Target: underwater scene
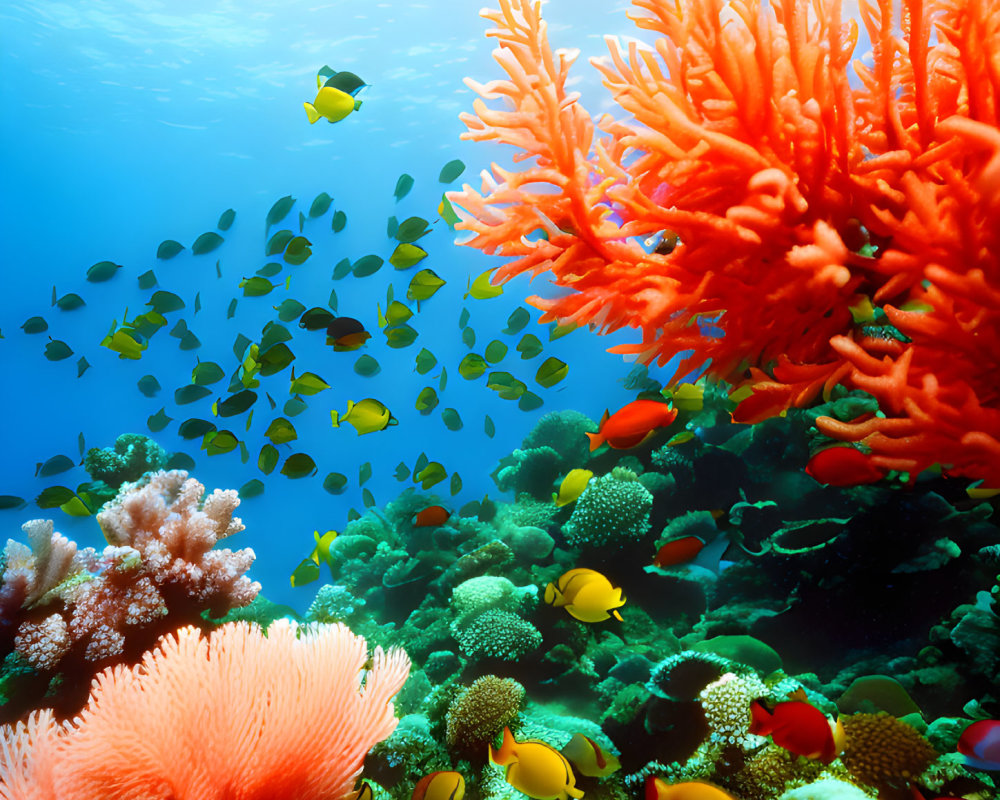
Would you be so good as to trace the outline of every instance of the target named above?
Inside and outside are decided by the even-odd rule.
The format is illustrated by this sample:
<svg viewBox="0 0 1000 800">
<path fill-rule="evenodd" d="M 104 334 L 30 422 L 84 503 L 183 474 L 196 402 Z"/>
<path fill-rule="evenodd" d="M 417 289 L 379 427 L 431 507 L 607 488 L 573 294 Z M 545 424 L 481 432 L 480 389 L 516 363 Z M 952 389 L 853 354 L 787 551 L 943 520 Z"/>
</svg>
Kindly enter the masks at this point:
<svg viewBox="0 0 1000 800">
<path fill-rule="evenodd" d="M 1000 797 L 1000 101 L 1000 6 L 984 0 L 533 0 L 384 0 L 11 0 L 0 7 L 0 226 L 6 246 L 0 312 L 3 556 L 0 560 L 0 796 L 2 800 L 984 800 Z"/>
</svg>

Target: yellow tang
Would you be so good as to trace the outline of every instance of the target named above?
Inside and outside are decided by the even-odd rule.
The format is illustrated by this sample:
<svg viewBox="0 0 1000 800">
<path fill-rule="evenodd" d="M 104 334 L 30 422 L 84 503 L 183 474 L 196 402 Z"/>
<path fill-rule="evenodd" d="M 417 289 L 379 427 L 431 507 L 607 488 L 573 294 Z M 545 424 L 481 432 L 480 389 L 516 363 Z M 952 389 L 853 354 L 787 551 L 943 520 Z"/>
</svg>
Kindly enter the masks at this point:
<svg viewBox="0 0 1000 800">
<path fill-rule="evenodd" d="M 593 623 L 605 620 L 613 615 L 617 620 L 622 621 L 622 617 L 616 609 L 624 605 L 626 601 L 621 589 L 613 585 L 602 573 L 586 568 L 577 568 L 564 573 L 555 584 L 550 583 L 546 586 L 544 598 L 545 602 L 556 607 L 565 607 L 569 614 L 580 621 Z"/>
<path fill-rule="evenodd" d="M 595 741 L 580 733 L 575 733 L 571 739 L 561 751 L 571 762 L 580 774 L 590 777 L 606 777 L 621 768 L 619 758 L 603 748 Z"/>
<path fill-rule="evenodd" d="M 314 123 L 324 116 L 331 123 L 341 120 L 361 106 L 361 101 L 356 100 L 353 96 L 332 86 L 323 86 L 319 90 L 313 103 L 303 103 L 310 124 Z"/>
<path fill-rule="evenodd" d="M 576 468 L 570 471 L 561 482 L 558 494 L 553 494 L 553 499 L 557 507 L 562 507 L 575 501 L 582 493 L 593 476 L 593 472 L 589 470 Z"/>
<path fill-rule="evenodd" d="M 343 422 L 347 422 L 353 426 L 359 435 L 383 430 L 390 425 L 399 424 L 386 406 L 376 399 L 372 398 L 366 398 L 357 402 L 349 400 L 347 410 L 340 416 L 335 410 L 331 410 L 331 419 L 333 427 L 338 427 Z"/>
<path fill-rule="evenodd" d="M 360 787 L 350 800 L 373 800 L 373 791 L 370 784 L 366 781 L 362 781 Z"/>
<path fill-rule="evenodd" d="M 459 773 L 452 771 L 435 771 L 425 776 L 416 784 L 412 796 L 412 800 L 462 800 L 465 789 L 464 777 Z"/>
<path fill-rule="evenodd" d="M 329 560 L 329 549 L 338 534 L 337 530 L 329 530 L 321 536 L 318 531 L 314 531 L 314 539 L 316 543 L 315 547 L 309 557 L 314 563 L 318 565 L 323 561 Z"/>
<path fill-rule="evenodd" d="M 505 779 L 514 788 L 535 800 L 567 800 L 571 798 L 582 798 L 584 793 L 575 787 L 575 775 L 566 757 L 544 742 L 537 740 L 516 741 L 509 729 L 504 727 L 502 746 L 498 750 L 489 745 L 490 760 L 497 765 L 506 767 Z"/>
<path fill-rule="evenodd" d="M 645 793 L 646 800 L 737 800 L 733 795 L 718 787 L 702 781 L 686 781 L 672 784 L 668 784 L 660 778 L 650 776 L 647 781 Z"/>
</svg>

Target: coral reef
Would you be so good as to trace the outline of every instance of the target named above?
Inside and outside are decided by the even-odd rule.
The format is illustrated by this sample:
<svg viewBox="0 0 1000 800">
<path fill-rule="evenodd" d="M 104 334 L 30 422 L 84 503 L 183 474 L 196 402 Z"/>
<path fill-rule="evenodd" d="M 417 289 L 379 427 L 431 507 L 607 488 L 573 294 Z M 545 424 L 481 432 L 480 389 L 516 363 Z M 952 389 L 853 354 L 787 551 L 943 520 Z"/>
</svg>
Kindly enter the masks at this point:
<svg viewBox="0 0 1000 800">
<path fill-rule="evenodd" d="M 506 79 L 469 84 L 478 94 L 463 138 L 509 144 L 520 150 L 519 169 L 484 172 L 482 186 L 449 193 L 470 246 L 510 259 L 495 272 L 498 283 L 523 273 L 551 272 L 555 283 L 573 290 L 533 301 L 548 322 L 591 324 L 605 331 L 638 326 L 643 341 L 612 349 L 662 364 L 679 357 L 678 377 L 703 366 L 713 377 L 734 384 L 738 420 L 753 422 L 814 401 L 837 383 L 874 395 L 883 415 L 816 421 L 827 437 L 863 442 L 876 466 L 915 475 L 938 462 L 949 475 L 981 479 L 1000 487 L 1000 397 L 994 388 L 1000 348 L 1000 233 L 989 221 L 996 210 L 995 173 L 1000 153 L 996 74 L 991 56 L 1000 46 L 999 11 L 987 4 L 946 0 L 906 0 L 898 17 L 903 36 L 896 38 L 893 6 L 886 0 L 861 7 L 874 61 L 850 65 L 859 31 L 841 22 L 839 2 L 665 2 L 638 0 L 633 22 L 656 37 L 655 49 L 609 38 L 610 58 L 592 60 L 627 119 L 604 114 L 596 124 L 567 86 L 575 55 L 564 49 L 553 54 L 537 2 L 500 0 L 500 8 L 484 10 Z M 661 233 L 663 246 L 643 247 L 645 238 Z M 492 108 L 482 101 L 507 100 L 507 108 Z"/>
<path fill-rule="evenodd" d="M 254 561 L 253 550 L 214 549 L 217 542 L 243 530 L 242 522 L 232 514 L 240 500 L 234 490 L 216 491 L 204 498 L 204 486 L 181 471 L 153 473 L 145 483 L 124 484 L 118 496 L 97 517 L 109 545 L 102 551 L 78 550 L 75 544 L 53 530 L 52 521 L 35 520 L 24 525 L 29 545 L 9 540 L 5 550 L 5 565 L 0 588 L 0 651 L 5 657 L 15 650 L 33 670 L 25 673 L 14 663 L 4 663 L 17 673 L 12 676 L 0 714 L 9 721 L 38 704 L 52 705 L 64 713 L 73 712 L 85 698 L 91 676 L 107 664 L 138 659 L 162 634 L 185 624 L 207 626 L 203 614 L 219 617 L 232 609 L 250 604 L 261 588 L 244 575 Z"/>
<path fill-rule="evenodd" d="M 572 514 L 562 528 L 563 534 L 571 545 L 592 548 L 622 547 L 640 540 L 649 529 L 649 513 L 652 507 L 653 496 L 639 481 L 635 473 L 625 468 L 616 467 L 612 472 L 599 478 L 592 479 L 575 503 Z"/>
<path fill-rule="evenodd" d="M 525 688 L 514 679 L 485 675 L 477 679 L 469 686 L 462 689 L 449 706 L 446 715 L 446 739 L 449 749 L 455 754 L 475 762 L 485 762 L 489 745 L 504 727 L 512 727 L 525 697 Z"/>
</svg>

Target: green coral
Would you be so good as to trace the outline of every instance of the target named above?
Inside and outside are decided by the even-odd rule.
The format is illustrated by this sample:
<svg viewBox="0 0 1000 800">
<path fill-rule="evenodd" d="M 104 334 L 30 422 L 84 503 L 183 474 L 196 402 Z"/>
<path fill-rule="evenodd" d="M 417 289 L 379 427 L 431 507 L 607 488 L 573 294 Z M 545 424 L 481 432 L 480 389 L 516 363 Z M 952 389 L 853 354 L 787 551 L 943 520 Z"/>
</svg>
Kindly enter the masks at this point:
<svg viewBox="0 0 1000 800">
<path fill-rule="evenodd" d="M 528 621 L 509 611 L 497 610 L 489 610 L 477 616 L 455 632 L 454 635 L 463 653 L 472 658 L 492 658 L 507 661 L 516 661 L 539 647 L 542 641 L 542 634 Z"/>
<path fill-rule="evenodd" d="M 84 459 L 84 468 L 93 480 L 102 482 L 112 489 L 118 489 L 124 482 L 135 482 L 145 473 L 162 469 L 167 463 L 169 457 L 165 450 L 153 440 L 141 434 L 126 433 L 118 436 L 113 447 L 88 449 Z"/>
<path fill-rule="evenodd" d="M 592 480 L 576 502 L 572 515 L 562 528 L 563 533 L 571 545 L 591 547 L 620 547 L 641 539 L 649 529 L 649 517 L 654 497 L 639 481 L 635 473 L 623 468 L 616 468 L 609 474 Z"/>
</svg>

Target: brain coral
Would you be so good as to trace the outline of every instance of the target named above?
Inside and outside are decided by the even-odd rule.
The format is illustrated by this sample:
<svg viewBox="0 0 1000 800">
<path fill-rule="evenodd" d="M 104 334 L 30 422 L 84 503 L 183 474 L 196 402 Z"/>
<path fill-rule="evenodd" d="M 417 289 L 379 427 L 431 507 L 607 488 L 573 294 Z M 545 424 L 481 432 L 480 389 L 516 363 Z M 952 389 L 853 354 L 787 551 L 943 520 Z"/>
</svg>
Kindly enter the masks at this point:
<svg viewBox="0 0 1000 800">
<path fill-rule="evenodd" d="M 459 756 L 472 759 L 484 760 L 487 752 L 487 746 L 506 726 L 510 726 L 516 718 L 525 695 L 525 687 L 511 678 L 500 678 L 492 674 L 480 677 L 468 687 L 461 690 L 449 707 L 446 716 L 446 738 L 449 749 Z"/>
<path fill-rule="evenodd" d="M 456 617 L 455 628 L 462 627 L 464 622 L 488 610 L 497 610 L 516 611 L 522 602 L 527 596 L 536 594 L 537 590 L 535 586 L 517 587 L 506 577 L 478 576 L 464 581 L 456 586 L 452 592 L 451 608 Z"/>
<path fill-rule="evenodd" d="M 930 743 L 913 727 L 884 712 L 874 714 L 862 714 L 844 715 L 840 716 L 846 735 L 846 743 L 841 759 L 854 781 L 862 785 L 889 794 L 894 790 L 905 789 L 913 779 L 924 772 L 937 755 Z"/>
<path fill-rule="evenodd" d="M 454 635 L 462 651 L 471 658 L 493 658 L 508 661 L 514 661 L 535 650 L 542 643 L 542 635 L 530 622 L 509 611 L 499 610 L 489 610 L 477 616 L 456 631 Z"/>
<path fill-rule="evenodd" d="M 639 482 L 636 473 L 617 467 L 612 473 L 592 480 L 576 502 L 572 515 L 561 529 L 571 545 L 591 547 L 619 547 L 639 539 L 646 533 L 649 527 L 649 516 L 654 496 Z"/>
</svg>

